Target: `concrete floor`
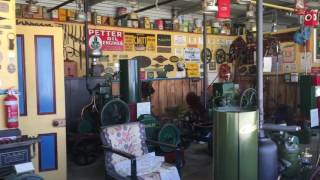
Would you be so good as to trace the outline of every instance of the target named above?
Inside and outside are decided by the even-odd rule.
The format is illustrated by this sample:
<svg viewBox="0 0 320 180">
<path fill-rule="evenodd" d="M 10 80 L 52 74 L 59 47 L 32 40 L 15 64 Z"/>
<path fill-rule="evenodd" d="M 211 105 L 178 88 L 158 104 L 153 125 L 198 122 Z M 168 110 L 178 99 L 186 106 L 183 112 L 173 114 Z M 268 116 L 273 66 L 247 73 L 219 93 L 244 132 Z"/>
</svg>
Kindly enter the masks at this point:
<svg viewBox="0 0 320 180">
<path fill-rule="evenodd" d="M 186 150 L 185 155 L 186 164 L 183 169 L 182 180 L 197 180 L 201 178 L 201 180 L 212 180 L 212 158 L 208 155 L 207 144 L 203 144 L 193 143 L 191 147 Z M 71 162 L 68 162 L 68 180 L 104 180 L 104 168 L 103 157 L 100 157 L 94 164 L 87 166 L 82 167 L 78 166 Z"/>
</svg>

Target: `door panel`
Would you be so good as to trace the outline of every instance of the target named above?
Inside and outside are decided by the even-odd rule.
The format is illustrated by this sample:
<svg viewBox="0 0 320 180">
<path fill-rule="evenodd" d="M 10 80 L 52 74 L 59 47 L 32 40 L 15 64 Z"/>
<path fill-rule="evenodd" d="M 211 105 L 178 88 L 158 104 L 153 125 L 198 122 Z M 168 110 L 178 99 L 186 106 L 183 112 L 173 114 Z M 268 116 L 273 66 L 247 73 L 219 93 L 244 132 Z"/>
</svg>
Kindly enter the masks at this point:
<svg viewBox="0 0 320 180">
<path fill-rule="evenodd" d="M 26 104 L 27 114 L 19 118 L 20 127 L 24 134 L 39 136 L 42 141 L 38 147 L 36 157 L 33 161 L 38 172 L 47 180 L 62 180 L 66 179 L 66 131 L 65 127 L 55 127 L 52 125 L 54 120 L 65 120 L 65 105 L 64 82 L 63 53 L 63 33 L 62 28 L 54 27 L 43 27 L 21 26 L 17 26 L 17 34 L 23 36 L 24 50 L 18 50 L 18 52 L 24 52 L 25 66 L 25 80 Z M 19 77 L 19 81 L 23 80 Z"/>
</svg>

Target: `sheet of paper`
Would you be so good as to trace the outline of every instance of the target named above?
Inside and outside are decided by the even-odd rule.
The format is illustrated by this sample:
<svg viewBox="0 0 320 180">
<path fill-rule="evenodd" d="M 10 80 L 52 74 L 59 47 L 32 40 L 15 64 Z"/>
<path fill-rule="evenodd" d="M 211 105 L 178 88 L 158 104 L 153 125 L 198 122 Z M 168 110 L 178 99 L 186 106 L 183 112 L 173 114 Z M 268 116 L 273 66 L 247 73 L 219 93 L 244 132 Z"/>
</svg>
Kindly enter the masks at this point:
<svg viewBox="0 0 320 180">
<path fill-rule="evenodd" d="M 151 114 L 151 103 L 149 102 L 143 102 L 141 103 L 137 103 L 137 117 L 138 119 L 140 115 L 149 114 Z"/>
<path fill-rule="evenodd" d="M 318 109 L 311 109 L 310 112 L 311 128 L 314 127 L 319 126 L 319 120 Z"/>
<path fill-rule="evenodd" d="M 34 167 L 32 163 L 33 162 L 27 162 L 29 163 L 16 164 L 14 167 L 16 171 L 17 174 L 21 174 L 23 173 L 30 172 L 34 171 Z"/>
<path fill-rule="evenodd" d="M 175 35 L 174 38 L 174 45 L 179 46 L 185 46 L 187 44 L 187 40 L 186 36 L 182 35 Z"/>
<path fill-rule="evenodd" d="M 184 58 L 185 60 L 194 61 L 199 61 L 201 57 L 199 56 L 201 56 L 201 52 L 200 49 L 196 48 L 185 48 L 184 51 Z"/>
<path fill-rule="evenodd" d="M 312 56 L 310 52 L 307 52 L 307 58 L 305 58 L 305 53 L 301 53 L 300 62 L 300 71 L 305 72 L 307 69 L 307 72 L 310 72 L 311 70 L 312 62 L 311 64 Z"/>
<path fill-rule="evenodd" d="M 184 56 L 184 49 L 182 48 L 175 48 L 174 52 L 175 56 L 182 57 Z"/>
<path fill-rule="evenodd" d="M 271 72 L 272 70 L 272 57 L 264 57 L 264 63 L 263 72 Z"/>
</svg>

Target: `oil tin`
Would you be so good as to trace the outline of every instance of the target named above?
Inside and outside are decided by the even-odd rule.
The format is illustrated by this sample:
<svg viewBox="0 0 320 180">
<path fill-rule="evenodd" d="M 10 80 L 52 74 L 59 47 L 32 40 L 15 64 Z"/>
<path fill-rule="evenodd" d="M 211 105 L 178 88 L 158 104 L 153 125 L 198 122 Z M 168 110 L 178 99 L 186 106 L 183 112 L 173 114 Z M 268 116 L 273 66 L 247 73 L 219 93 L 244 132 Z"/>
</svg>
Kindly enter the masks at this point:
<svg viewBox="0 0 320 180">
<path fill-rule="evenodd" d="M 26 5 L 22 5 L 22 17 L 25 18 L 32 18 L 32 14 L 30 14 L 28 10 L 28 6 Z"/>
<path fill-rule="evenodd" d="M 104 25 L 109 25 L 108 18 L 107 16 L 101 16 L 101 24 Z"/>
<path fill-rule="evenodd" d="M 127 8 L 123 7 L 117 7 L 116 10 L 116 16 L 120 16 L 126 14 L 127 14 Z"/>
<path fill-rule="evenodd" d="M 155 20 L 155 22 L 157 29 L 162 30 L 164 30 L 164 23 L 162 19 L 159 19 Z"/>
<path fill-rule="evenodd" d="M 127 27 L 133 27 L 133 25 L 132 20 L 127 20 Z"/>
<path fill-rule="evenodd" d="M 97 12 L 93 12 L 91 13 L 92 19 L 92 24 L 96 25 L 97 23 Z"/>
<path fill-rule="evenodd" d="M 56 8 L 56 10 L 54 10 L 51 12 L 51 16 L 52 20 L 59 20 L 59 12 Z"/>
<path fill-rule="evenodd" d="M 150 29 L 151 28 L 150 19 L 147 17 L 142 17 L 141 19 L 140 17 L 139 24 L 140 29 L 141 28 Z"/>
<path fill-rule="evenodd" d="M 101 25 L 102 23 L 102 16 L 101 15 L 97 15 L 96 18 L 96 23 L 97 25 Z"/>
<path fill-rule="evenodd" d="M 21 18 L 22 16 L 22 5 L 20 4 L 16 4 L 16 16 L 17 18 Z"/>
<path fill-rule="evenodd" d="M 163 26 L 164 30 L 173 30 L 173 24 L 171 19 L 163 19 Z"/>
<path fill-rule="evenodd" d="M 60 8 L 59 7 L 58 14 L 59 14 L 58 17 L 59 21 L 65 22 L 67 19 L 67 13 L 66 9 Z"/>
<path fill-rule="evenodd" d="M 135 28 L 139 28 L 139 21 L 137 20 L 132 20 L 132 27 Z"/>
<path fill-rule="evenodd" d="M 87 14 L 87 21 L 90 22 L 92 21 L 92 15 L 89 11 Z"/>
<path fill-rule="evenodd" d="M 42 19 L 43 17 L 43 11 L 41 6 L 37 6 L 37 13 L 34 13 L 33 16 L 34 19 Z"/>
<path fill-rule="evenodd" d="M 68 9 L 67 12 L 67 20 L 70 21 L 74 21 L 75 19 L 75 10 L 71 9 Z"/>
<path fill-rule="evenodd" d="M 50 20 L 51 19 L 51 15 L 48 11 L 47 13 L 48 8 L 44 7 L 42 8 L 43 14 L 43 18 L 47 20 Z"/>
</svg>

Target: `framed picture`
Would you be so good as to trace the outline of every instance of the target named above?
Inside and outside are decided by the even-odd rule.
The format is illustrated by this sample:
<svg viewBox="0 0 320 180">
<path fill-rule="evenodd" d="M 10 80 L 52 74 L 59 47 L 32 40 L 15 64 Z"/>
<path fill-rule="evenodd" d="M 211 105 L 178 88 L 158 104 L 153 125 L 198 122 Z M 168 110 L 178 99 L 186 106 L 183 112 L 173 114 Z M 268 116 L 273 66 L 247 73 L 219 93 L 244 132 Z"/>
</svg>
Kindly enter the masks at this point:
<svg viewBox="0 0 320 180">
<path fill-rule="evenodd" d="M 216 62 L 210 62 L 209 65 L 209 69 L 208 67 L 210 73 L 211 72 L 216 72 L 217 70 L 217 69 L 216 65 L 217 67 Z"/>
<path fill-rule="evenodd" d="M 282 45 L 281 49 L 282 51 L 282 55 L 283 63 L 294 63 L 295 61 L 295 44 L 293 43 L 288 43 L 284 45 Z"/>
<path fill-rule="evenodd" d="M 314 39 L 313 52 L 314 52 L 313 55 L 313 62 L 316 63 L 320 63 L 320 28 L 314 28 L 314 37 L 315 35 Z"/>
</svg>

